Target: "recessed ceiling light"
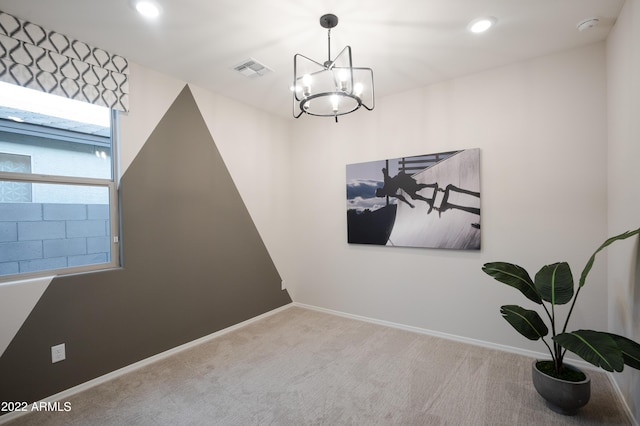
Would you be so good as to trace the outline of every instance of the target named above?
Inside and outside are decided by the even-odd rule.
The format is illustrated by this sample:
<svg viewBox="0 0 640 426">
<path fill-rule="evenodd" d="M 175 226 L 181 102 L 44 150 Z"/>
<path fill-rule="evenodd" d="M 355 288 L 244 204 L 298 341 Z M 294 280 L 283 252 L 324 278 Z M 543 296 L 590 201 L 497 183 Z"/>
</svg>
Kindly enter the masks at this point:
<svg viewBox="0 0 640 426">
<path fill-rule="evenodd" d="M 497 21 L 496 17 L 487 17 L 483 18 L 476 19 L 470 22 L 468 26 L 469 31 L 476 33 L 481 33 L 485 32 L 493 26 L 494 26 Z"/>
<path fill-rule="evenodd" d="M 132 4 L 138 13 L 139 13 L 146 18 L 150 18 L 151 19 L 156 18 L 160 15 L 161 11 L 160 5 L 156 2 L 152 0 L 132 0 Z"/>
</svg>

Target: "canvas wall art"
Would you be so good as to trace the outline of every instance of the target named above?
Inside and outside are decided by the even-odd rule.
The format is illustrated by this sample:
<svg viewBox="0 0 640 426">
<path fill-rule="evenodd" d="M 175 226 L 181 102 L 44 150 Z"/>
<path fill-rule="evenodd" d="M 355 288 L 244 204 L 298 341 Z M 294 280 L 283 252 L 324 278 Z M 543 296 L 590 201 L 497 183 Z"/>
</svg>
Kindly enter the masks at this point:
<svg viewBox="0 0 640 426">
<path fill-rule="evenodd" d="M 479 149 L 461 150 L 346 165 L 347 187 L 347 222 L 349 243 L 465 250 L 480 250 L 480 154 Z"/>
</svg>

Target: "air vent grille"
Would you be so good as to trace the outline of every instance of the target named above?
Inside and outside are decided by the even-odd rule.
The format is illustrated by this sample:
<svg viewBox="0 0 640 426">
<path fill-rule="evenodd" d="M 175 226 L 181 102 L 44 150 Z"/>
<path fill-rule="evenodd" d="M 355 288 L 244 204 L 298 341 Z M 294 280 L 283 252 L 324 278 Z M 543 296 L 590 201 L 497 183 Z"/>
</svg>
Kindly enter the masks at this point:
<svg viewBox="0 0 640 426">
<path fill-rule="evenodd" d="M 273 72 L 270 68 L 256 60 L 252 58 L 250 58 L 235 66 L 234 69 L 241 74 L 249 78 L 257 78 Z"/>
</svg>

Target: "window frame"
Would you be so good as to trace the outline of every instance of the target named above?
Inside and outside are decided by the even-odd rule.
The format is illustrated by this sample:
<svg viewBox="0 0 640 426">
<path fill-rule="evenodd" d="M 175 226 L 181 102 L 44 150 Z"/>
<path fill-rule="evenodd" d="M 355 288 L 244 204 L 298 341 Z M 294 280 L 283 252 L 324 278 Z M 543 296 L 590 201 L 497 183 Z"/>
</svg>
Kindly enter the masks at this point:
<svg viewBox="0 0 640 426">
<path fill-rule="evenodd" d="M 52 175 L 32 173 L 19 173 L 0 171 L 0 180 L 19 182 L 54 184 L 66 184 L 80 186 L 107 187 L 109 195 L 109 243 L 110 261 L 108 262 L 36 271 L 24 272 L 14 274 L 0 275 L 0 284 L 4 282 L 17 281 L 41 277 L 68 275 L 121 268 L 120 223 L 119 194 L 118 146 L 119 142 L 119 120 L 118 111 L 110 108 L 111 170 L 111 179 L 99 178 L 88 178 L 73 176 Z M 7 128 L 15 129 L 21 127 L 12 123 Z M 24 126 L 28 129 L 24 134 L 38 136 L 29 131 L 29 126 Z M 50 132 L 48 138 L 56 132 Z M 87 135 L 90 140 L 92 135 Z"/>
</svg>

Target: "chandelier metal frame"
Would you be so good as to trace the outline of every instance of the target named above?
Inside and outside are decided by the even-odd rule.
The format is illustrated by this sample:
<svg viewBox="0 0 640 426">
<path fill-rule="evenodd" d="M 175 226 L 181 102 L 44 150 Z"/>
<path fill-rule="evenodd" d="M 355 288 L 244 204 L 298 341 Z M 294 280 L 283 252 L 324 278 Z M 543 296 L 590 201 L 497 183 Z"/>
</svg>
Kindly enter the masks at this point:
<svg viewBox="0 0 640 426">
<path fill-rule="evenodd" d="M 303 114 L 327 117 L 334 117 L 337 123 L 339 116 L 349 114 L 363 107 L 371 112 L 375 106 L 373 72 L 371 68 L 353 67 L 352 60 L 351 47 L 347 46 L 332 60 L 331 55 L 331 29 L 336 27 L 338 23 L 337 15 L 325 14 L 320 19 L 320 25 L 328 30 L 328 58 L 326 62 L 320 63 L 301 54 L 294 54 L 294 78 L 292 87 L 293 95 L 293 118 L 298 118 Z"/>
</svg>

